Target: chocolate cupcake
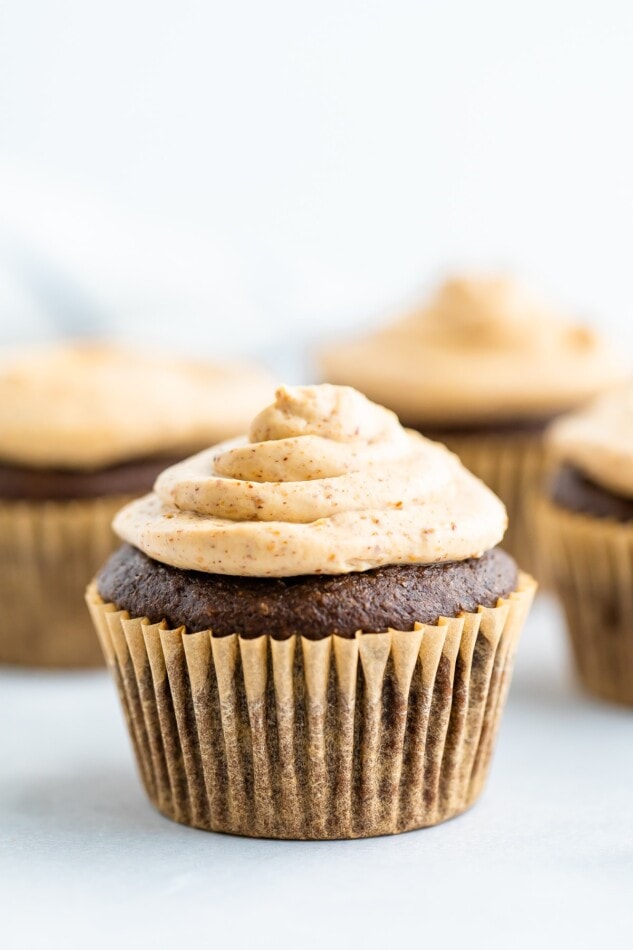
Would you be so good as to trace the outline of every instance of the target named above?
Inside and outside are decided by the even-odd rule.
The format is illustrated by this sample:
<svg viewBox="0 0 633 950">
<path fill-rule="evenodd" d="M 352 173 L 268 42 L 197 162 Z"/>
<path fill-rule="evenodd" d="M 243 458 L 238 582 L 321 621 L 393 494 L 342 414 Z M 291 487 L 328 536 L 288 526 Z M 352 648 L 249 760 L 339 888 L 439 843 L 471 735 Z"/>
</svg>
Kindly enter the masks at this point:
<svg viewBox="0 0 633 950">
<path fill-rule="evenodd" d="M 124 544 L 109 560 L 87 592 L 88 603 L 124 708 L 143 783 L 152 802 L 167 817 L 203 829 L 277 838 L 345 838 L 394 833 L 439 823 L 465 810 L 476 800 L 484 784 L 511 673 L 516 643 L 536 585 L 497 545 L 506 527 L 503 504 L 445 448 L 401 427 L 396 416 L 347 387 L 279 388 L 275 402 L 254 420 L 248 438 L 221 444 L 163 472 L 152 494 L 123 508 L 113 523 Z"/>
<path fill-rule="evenodd" d="M 540 503 L 538 523 L 547 557 L 547 577 L 562 601 L 577 671 L 582 684 L 590 693 L 610 701 L 633 705 L 633 392 L 628 390 L 603 397 L 593 405 L 556 422 L 548 432 L 547 443 L 554 471 L 545 486 L 546 495 Z"/>
<path fill-rule="evenodd" d="M 535 549 L 534 502 L 544 468 L 543 431 L 553 417 L 578 406 L 625 377 L 622 368 L 597 337 L 586 328 L 566 323 L 507 279 L 478 279 L 448 279 L 425 307 L 365 339 L 332 348 L 321 357 L 325 375 L 330 382 L 350 384 L 397 412 L 404 424 L 442 442 L 458 454 L 466 465 L 502 498 L 509 512 L 509 530 L 504 544 L 523 566 L 538 574 L 538 557 Z"/>
<path fill-rule="evenodd" d="M 116 544 L 110 520 L 125 501 L 148 491 L 160 470 L 210 442 L 240 432 L 265 394 L 273 389 L 269 380 L 245 367 L 225 367 L 130 352 L 103 344 L 54 346 L 5 352 L 0 359 L 0 606 L 3 621 L 0 633 L 0 662 L 41 666 L 89 666 L 103 661 L 82 607 L 84 586 Z"/>
</svg>

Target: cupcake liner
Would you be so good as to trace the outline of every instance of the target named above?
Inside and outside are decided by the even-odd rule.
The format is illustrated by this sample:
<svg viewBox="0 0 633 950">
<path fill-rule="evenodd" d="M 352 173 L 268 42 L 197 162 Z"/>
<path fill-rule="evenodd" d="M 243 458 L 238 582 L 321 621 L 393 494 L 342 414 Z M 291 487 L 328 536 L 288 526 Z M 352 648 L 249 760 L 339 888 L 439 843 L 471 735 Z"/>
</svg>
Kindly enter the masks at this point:
<svg viewBox="0 0 633 950">
<path fill-rule="evenodd" d="M 71 501 L 0 501 L 0 609 L 2 613 L 0 628 L 0 663 L 48 667 L 79 667 L 103 665 L 103 658 L 85 611 L 83 600 L 86 584 L 119 543 L 111 531 L 111 519 L 128 497 L 114 496 L 105 498 Z"/>
<path fill-rule="evenodd" d="M 583 685 L 590 693 L 612 702 L 633 705 L 633 525 L 606 518 L 598 518 L 564 509 L 544 497 L 538 506 L 538 528 L 544 540 L 543 549 L 547 554 L 544 565 L 547 577 L 562 602 L 577 673 Z"/>
<path fill-rule="evenodd" d="M 450 433 L 434 436 L 459 456 L 465 466 L 493 490 L 505 504 L 508 514 L 508 529 L 502 545 L 515 559 L 518 563 L 541 581 L 543 576 L 543 570 L 535 524 L 535 516 L 538 494 L 547 470 L 546 455 L 541 434 L 528 433 L 502 434 L 476 432 L 472 434 L 454 435 Z"/>
<path fill-rule="evenodd" d="M 153 804 L 167 817 L 202 829 L 252 836 L 299 839 L 349 838 L 396 833 L 441 822 L 467 809 L 478 797 L 485 782 L 511 674 L 518 637 L 537 585 L 523 574 L 517 590 L 497 605 L 433 624 L 417 624 L 413 631 L 357 634 L 353 640 L 334 635 L 317 641 L 298 635 L 286 640 L 215 636 L 209 631 L 191 634 L 127 614 L 101 599 L 93 582 L 85 597 L 120 695 L 143 783 Z"/>
</svg>

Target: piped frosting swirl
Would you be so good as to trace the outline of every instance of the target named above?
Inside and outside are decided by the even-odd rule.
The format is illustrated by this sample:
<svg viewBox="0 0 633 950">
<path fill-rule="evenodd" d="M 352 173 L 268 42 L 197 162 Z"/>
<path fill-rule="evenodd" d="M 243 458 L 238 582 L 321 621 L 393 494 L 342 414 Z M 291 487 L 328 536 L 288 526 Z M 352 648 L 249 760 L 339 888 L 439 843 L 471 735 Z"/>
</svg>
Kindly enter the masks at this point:
<svg viewBox="0 0 633 950">
<path fill-rule="evenodd" d="M 513 281 L 500 276 L 448 279 L 423 307 L 368 337 L 337 346 L 323 354 L 322 362 L 327 378 L 333 383 L 349 383 L 394 410 L 404 419 L 417 425 L 472 424 L 543 418 L 571 409 L 629 376 L 629 372 L 591 329 L 565 320 Z"/>
<path fill-rule="evenodd" d="M 400 426 L 396 416 L 350 388 L 326 385 L 277 389 L 275 402 L 254 419 L 248 438 L 220 444 L 166 470 L 157 480 L 153 493 L 121 510 L 113 524 L 119 536 L 159 561 L 180 568 L 240 576 L 288 576 L 308 574 L 341 574 L 391 564 L 444 562 L 477 556 L 500 542 L 506 527 L 506 511 L 497 497 L 463 467 L 457 458 L 444 447 Z"/>
</svg>

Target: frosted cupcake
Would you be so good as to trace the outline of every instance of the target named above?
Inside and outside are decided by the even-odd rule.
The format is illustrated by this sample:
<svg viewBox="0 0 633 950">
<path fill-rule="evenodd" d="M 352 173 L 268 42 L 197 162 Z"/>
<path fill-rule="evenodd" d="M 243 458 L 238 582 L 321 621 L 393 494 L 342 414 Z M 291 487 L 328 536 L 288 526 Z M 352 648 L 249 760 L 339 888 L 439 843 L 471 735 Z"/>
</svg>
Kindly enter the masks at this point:
<svg viewBox="0 0 633 950">
<path fill-rule="evenodd" d="M 329 382 L 350 384 L 397 412 L 402 422 L 444 443 L 460 455 L 465 465 L 486 482 L 503 500 L 509 512 L 509 530 L 504 544 L 523 566 L 536 571 L 537 559 L 534 547 L 534 496 L 544 470 L 543 431 L 554 416 L 581 404 L 625 377 L 612 352 L 589 329 L 566 322 L 508 279 L 448 279 L 424 307 L 365 339 L 337 346 L 324 354 L 321 362 Z"/>
<path fill-rule="evenodd" d="M 507 517 L 502 503 L 445 448 L 401 427 L 396 416 L 347 387 L 322 386 L 278 390 L 275 402 L 254 419 L 248 438 L 223 443 L 163 472 L 150 495 L 125 507 L 113 524 L 125 544 L 113 555 L 89 589 L 88 602 L 123 704 L 144 785 L 153 804 L 169 818 L 207 830 L 280 838 L 343 838 L 395 833 L 442 822 L 472 806 L 483 788 L 510 679 L 517 640 L 536 585 L 496 546 L 503 536 Z"/>
<path fill-rule="evenodd" d="M 539 524 L 548 554 L 547 575 L 562 600 L 577 670 L 582 683 L 588 691 L 607 700 L 633 705 L 633 392 L 628 390 L 603 398 L 584 410 L 557 421 L 548 432 L 548 446 L 555 469 L 539 510 Z"/>
<path fill-rule="evenodd" d="M 149 490 L 159 470 L 214 440 L 239 433 L 272 386 L 269 379 L 247 367 L 219 366 L 136 353 L 101 344 L 55 346 L 4 352 L 0 361 L 0 662 L 46 666 L 82 666 L 102 662 L 81 602 L 86 583 L 115 546 L 110 520 L 124 501 Z"/>
</svg>

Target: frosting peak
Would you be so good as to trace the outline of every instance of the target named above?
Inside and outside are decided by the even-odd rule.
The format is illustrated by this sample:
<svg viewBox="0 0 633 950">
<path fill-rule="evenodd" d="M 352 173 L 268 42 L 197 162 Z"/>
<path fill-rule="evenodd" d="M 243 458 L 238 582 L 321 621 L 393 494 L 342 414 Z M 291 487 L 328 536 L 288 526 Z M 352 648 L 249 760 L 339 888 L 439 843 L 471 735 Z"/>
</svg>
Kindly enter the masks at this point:
<svg viewBox="0 0 633 950">
<path fill-rule="evenodd" d="M 569 346 L 590 346 L 596 337 L 588 328 L 569 326 L 518 283 L 503 276 L 486 277 L 454 277 L 447 280 L 440 286 L 435 296 L 421 313 L 416 313 L 404 321 L 403 327 L 415 328 L 430 335 L 452 340 L 457 347 L 498 348 L 514 349 L 519 348 L 538 349 L 545 339 L 558 338 L 559 342 L 565 340 Z"/>
<path fill-rule="evenodd" d="M 320 386 L 292 387 L 281 386 L 275 393 L 275 402 L 260 413 L 252 423 L 249 434 L 251 443 L 272 439 L 282 439 L 290 436 L 311 435 L 327 438 L 337 442 L 376 441 L 388 431 L 395 434 L 402 431 L 397 418 L 394 413 L 371 402 L 351 387 L 324 384 Z"/>
<path fill-rule="evenodd" d="M 123 538 L 152 557 L 177 567 L 244 576 L 281 576 L 358 571 L 389 564 L 420 563 L 460 560 L 483 553 L 501 540 L 507 523 L 503 504 L 445 448 L 401 427 L 396 416 L 348 387 L 321 386 L 278 389 L 275 402 L 256 417 L 248 438 L 220 444 L 166 470 L 156 481 L 154 493 L 126 507 L 115 519 L 115 530 Z"/>
<path fill-rule="evenodd" d="M 277 390 L 275 402 L 258 415 L 251 425 L 248 444 L 229 448 L 214 457 L 216 472 L 222 476 L 261 482 L 289 482 L 329 478 L 360 470 L 364 464 L 369 465 L 404 447 L 406 435 L 394 413 L 370 402 L 358 392 L 348 387 L 335 387 L 327 384 L 319 387 L 282 387 Z"/>
</svg>

